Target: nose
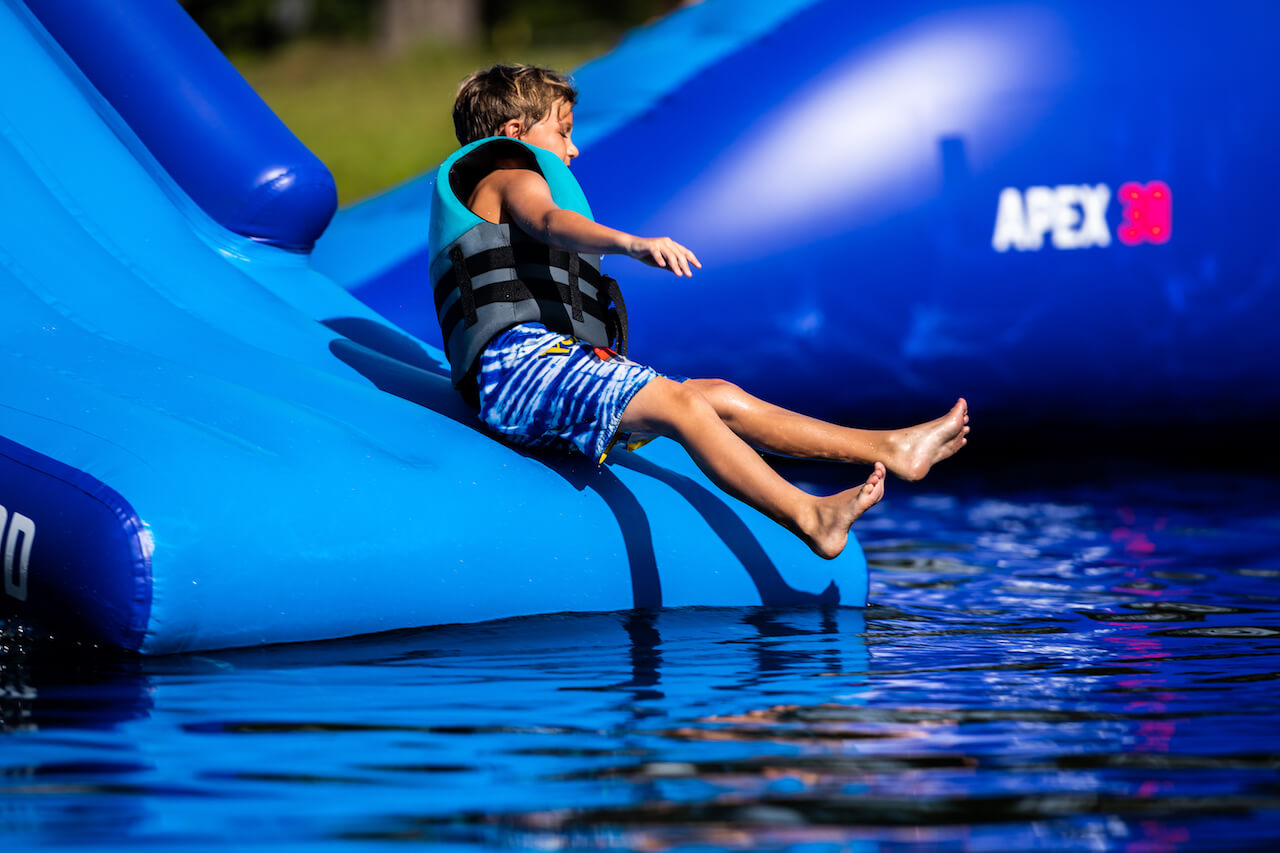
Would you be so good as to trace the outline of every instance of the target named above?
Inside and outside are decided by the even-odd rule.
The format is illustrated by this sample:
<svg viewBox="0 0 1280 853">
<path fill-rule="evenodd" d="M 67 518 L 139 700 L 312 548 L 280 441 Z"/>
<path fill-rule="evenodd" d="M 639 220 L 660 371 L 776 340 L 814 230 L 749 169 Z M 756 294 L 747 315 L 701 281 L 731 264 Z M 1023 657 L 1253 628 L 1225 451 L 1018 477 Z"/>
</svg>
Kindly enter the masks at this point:
<svg viewBox="0 0 1280 853">
<path fill-rule="evenodd" d="M 579 149 L 571 142 L 569 142 L 566 152 L 567 157 L 571 160 L 575 158 L 579 155 Z"/>
</svg>

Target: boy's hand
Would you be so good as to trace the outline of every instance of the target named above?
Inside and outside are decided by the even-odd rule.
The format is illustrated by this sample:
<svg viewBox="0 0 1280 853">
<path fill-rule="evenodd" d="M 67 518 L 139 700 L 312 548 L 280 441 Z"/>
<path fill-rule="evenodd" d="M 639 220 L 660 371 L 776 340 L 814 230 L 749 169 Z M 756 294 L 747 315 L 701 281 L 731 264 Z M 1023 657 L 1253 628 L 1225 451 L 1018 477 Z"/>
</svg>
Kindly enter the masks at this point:
<svg viewBox="0 0 1280 853">
<path fill-rule="evenodd" d="M 691 266 L 701 269 L 701 264 L 691 250 L 667 237 L 658 238 L 633 238 L 627 248 L 627 255 L 649 265 L 668 269 L 678 276 L 692 276 Z"/>
</svg>

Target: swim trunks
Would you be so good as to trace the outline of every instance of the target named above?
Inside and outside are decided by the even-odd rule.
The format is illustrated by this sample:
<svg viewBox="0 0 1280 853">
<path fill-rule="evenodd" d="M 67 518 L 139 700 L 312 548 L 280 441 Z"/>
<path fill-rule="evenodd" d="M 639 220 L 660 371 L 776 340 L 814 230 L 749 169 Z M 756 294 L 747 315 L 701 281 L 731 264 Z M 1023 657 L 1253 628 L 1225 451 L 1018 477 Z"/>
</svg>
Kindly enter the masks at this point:
<svg viewBox="0 0 1280 853">
<path fill-rule="evenodd" d="M 576 449 L 601 465 L 615 440 L 619 422 L 628 403 L 639 390 L 661 374 L 611 351 L 549 330 L 540 323 L 524 323 L 495 336 L 481 355 L 478 380 L 481 421 L 504 439 L 527 448 Z"/>
</svg>

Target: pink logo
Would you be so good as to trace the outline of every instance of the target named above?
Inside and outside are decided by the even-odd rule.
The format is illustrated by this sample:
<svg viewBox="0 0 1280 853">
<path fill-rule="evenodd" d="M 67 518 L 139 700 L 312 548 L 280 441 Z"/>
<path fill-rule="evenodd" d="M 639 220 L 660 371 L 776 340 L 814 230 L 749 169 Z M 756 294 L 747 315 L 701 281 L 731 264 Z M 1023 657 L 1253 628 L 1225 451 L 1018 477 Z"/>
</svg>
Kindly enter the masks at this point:
<svg viewBox="0 0 1280 853">
<path fill-rule="evenodd" d="M 1116 235 L 1122 243 L 1132 246 L 1146 242 L 1160 245 L 1169 241 L 1171 233 L 1171 193 L 1167 184 L 1162 181 L 1151 181 L 1144 186 L 1136 182 L 1125 182 L 1119 189 L 1118 197 L 1122 205 L 1121 221 Z"/>
</svg>

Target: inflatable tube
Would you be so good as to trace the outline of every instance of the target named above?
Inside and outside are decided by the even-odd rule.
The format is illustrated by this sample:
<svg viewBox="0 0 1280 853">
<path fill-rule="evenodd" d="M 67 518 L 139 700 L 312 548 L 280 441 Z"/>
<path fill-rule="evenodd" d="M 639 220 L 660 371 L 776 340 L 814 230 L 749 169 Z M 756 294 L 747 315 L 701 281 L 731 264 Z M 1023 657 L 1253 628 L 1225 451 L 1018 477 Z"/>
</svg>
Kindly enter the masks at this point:
<svg viewBox="0 0 1280 853">
<path fill-rule="evenodd" d="M 959 394 L 966 395 L 987 436 L 1041 436 L 1047 427 L 1076 445 L 1110 429 L 1141 436 L 1166 426 L 1280 424 L 1280 371 L 1271 350 L 1272 318 L 1280 314 L 1280 251 L 1271 232 L 1280 167 L 1269 146 L 1280 132 L 1280 113 L 1270 107 L 1280 86 L 1280 57 L 1268 44 L 1280 21 L 1280 5 L 1251 0 L 1208 9 L 1177 3 L 1161 10 L 1087 0 L 873 4 L 833 0 L 780 4 L 765 31 L 741 20 L 761 13 L 734 0 L 706 0 L 636 32 L 615 52 L 576 71 L 580 157 L 573 165 L 600 221 L 641 234 L 667 234 L 693 248 L 705 266 L 691 286 L 638 267 L 614 271 L 628 297 L 634 353 L 675 374 L 721 376 L 769 400 L 837 420 L 888 427 L 935 416 Z M 317 248 L 316 261 L 362 299 L 425 340 L 435 335 L 415 288 L 427 271 L 427 196 L 408 186 L 341 212 Z M 345 240 L 366 236 L 375 222 L 380 234 L 402 236 L 397 250 L 345 264 Z M 833 365 L 849 380 L 831 383 Z"/>
<path fill-rule="evenodd" d="M 331 173 L 274 115 L 176 2 L 139 4 L 134 0 L 25 0 L 26 4 L 80 70 L 179 185 L 212 218 L 233 232 L 276 246 L 300 251 L 310 250 L 337 208 L 337 192 Z"/>
<path fill-rule="evenodd" d="M 440 351 L 404 333 L 309 267 L 307 257 L 226 230 L 174 188 L 158 158 L 140 154 L 131 130 L 20 2 L 0 2 L 0 54 L 23 73 L 22 85 L 0 87 L 0 180 L 8 201 L 0 211 L 0 370 L 5 379 L 0 409 L 0 601 L 5 611 L 91 641 L 157 653 L 329 638 L 424 625 L 479 621 L 541 613 L 696 605 L 865 604 L 867 563 L 855 541 L 837 561 L 822 561 L 784 530 L 714 489 L 677 445 L 659 441 L 602 469 L 583 459 L 528 455 L 490 439 L 452 389 Z"/>
</svg>

